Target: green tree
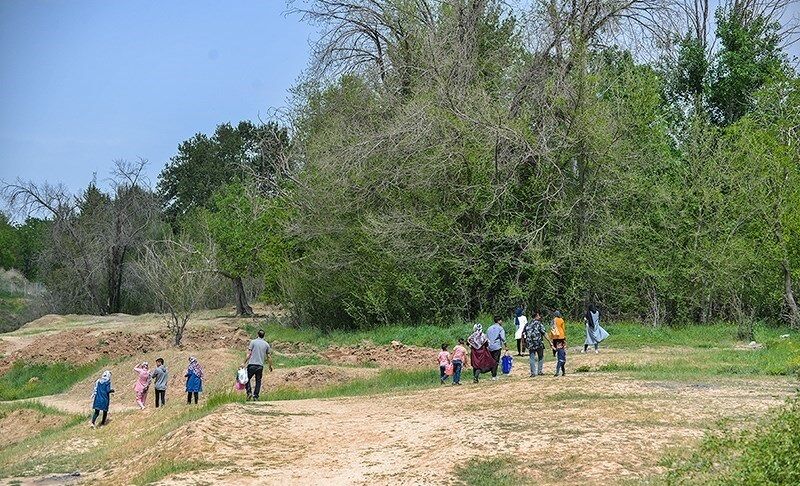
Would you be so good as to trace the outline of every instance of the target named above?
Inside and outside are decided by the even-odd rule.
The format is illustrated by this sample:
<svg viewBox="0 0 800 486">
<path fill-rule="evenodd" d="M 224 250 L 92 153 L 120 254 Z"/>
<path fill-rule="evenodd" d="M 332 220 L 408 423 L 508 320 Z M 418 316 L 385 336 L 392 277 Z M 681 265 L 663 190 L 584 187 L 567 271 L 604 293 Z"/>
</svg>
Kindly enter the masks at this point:
<svg viewBox="0 0 800 486">
<path fill-rule="evenodd" d="M 237 315 L 251 316 L 254 312 L 249 304 L 243 281 L 243 277 L 254 277 L 265 280 L 267 293 L 273 301 L 278 297 L 277 277 L 280 272 L 285 270 L 285 263 L 287 252 L 287 245 L 283 227 L 287 218 L 287 212 L 282 206 L 280 198 L 264 195 L 256 184 L 252 182 L 230 183 L 215 193 L 210 207 L 205 213 L 208 228 L 217 250 L 217 268 L 220 273 L 231 280 L 234 290 Z"/>
<path fill-rule="evenodd" d="M 10 222 L 6 215 L 0 212 L 0 268 L 10 269 L 11 268 L 20 268 L 20 244 L 18 230 Z"/>
<path fill-rule="evenodd" d="M 257 125 L 249 121 L 243 121 L 234 126 L 228 123 L 219 125 L 211 137 L 200 133 L 180 144 L 177 153 L 160 173 L 157 190 L 164 203 L 166 213 L 173 224 L 192 210 L 209 207 L 214 192 L 227 183 L 240 181 L 251 176 L 266 183 L 273 180 L 280 164 L 284 162 L 284 153 L 289 145 L 288 131 L 273 122 Z"/>
</svg>

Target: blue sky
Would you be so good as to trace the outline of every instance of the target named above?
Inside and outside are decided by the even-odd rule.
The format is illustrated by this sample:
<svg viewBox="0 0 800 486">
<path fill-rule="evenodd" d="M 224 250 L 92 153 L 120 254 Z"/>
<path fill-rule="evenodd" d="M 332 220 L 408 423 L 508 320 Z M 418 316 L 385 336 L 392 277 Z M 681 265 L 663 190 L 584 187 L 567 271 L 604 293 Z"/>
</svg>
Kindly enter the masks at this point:
<svg viewBox="0 0 800 486">
<path fill-rule="evenodd" d="M 285 0 L 172 0 L 161 2 L 137 0 L 0 0 L 0 180 L 12 181 L 17 178 L 64 183 L 75 192 L 84 188 L 96 173 L 100 181 L 107 177 L 114 159 L 149 159 L 149 175 L 152 182 L 181 142 L 198 132 L 210 133 L 217 124 L 267 116 L 271 108 L 285 106 L 289 89 L 307 65 L 313 29 L 294 16 L 284 16 Z M 796 44 L 791 53 L 799 52 Z"/>
<path fill-rule="evenodd" d="M 218 123 L 266 117 L 271 107 L 285 106 L 289 89 L 308 64 L 311 29 L 296 16 L 285 16 L 284 0 L 250 1 L 152 1 L 130 0 L 82 1 L 0 0 L 0 180 L 12 181 L 18 178 L 62 182 L 75 191 L 86 186 L 96 171 L 99 181 L 107 177 L 114 159 L 149 159 L 152 184 L 180 142 L 199 132 L 211 132 Z"/>
</svg>

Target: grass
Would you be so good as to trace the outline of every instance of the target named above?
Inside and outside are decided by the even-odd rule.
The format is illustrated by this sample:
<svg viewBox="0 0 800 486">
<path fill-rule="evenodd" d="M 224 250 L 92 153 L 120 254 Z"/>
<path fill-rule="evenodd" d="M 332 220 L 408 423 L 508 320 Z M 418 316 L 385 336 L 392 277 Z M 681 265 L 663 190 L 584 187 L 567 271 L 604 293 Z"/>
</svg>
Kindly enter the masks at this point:
<svg viewBox="0 0 800 486">
<path fill-rule="evenodd" d="M 161 461 L 156 465 L 137 477 L 132 481 L 134 485 L 144 485 L 151 484 L 173 475 L 189 472 L 194 472 L 213 467 L 213 463 L 202 461 Z"/>
<path fill-rule="evenodd" d="M 472 460 L 468 463 L 456 469 L 456 474 L 459 481 L 466 486 L 482 486 L 486 485 L 499 486 L 510 486 L 530 484 L 532 483 L 517 471 L 517 463 L 507 458 L 501 457 L 495 457 L 490 459 L 480 460 Z"/>
<path fill-rule="evenodd" d="M 32 364 L 19 361 L 15 362 L 11 368 L 0 377 L 0 400 L 15 400 L 61 393 L 98 370 L 105 362 L 101 360 L 93 363 L 77 366 L 64 363 L 42 364 Z"/>
<path fill-rule="evenodd" d="M 276 401 L 318 398 L 329 398 L 366 395 L 399 391 L 409 391 L 422 389 L 430 387 L 440 386 L 438 375 L 432 370 L 416 370 L 410 371 L 386 369 L 380 372 L 374 377 L 355 380 L 338 385 L 319 389 L 305 389 L 285 388 L 277 389 L 269 393 L 265 399 L 269 401 Z"/>
<path fill-rule="evenodd" d="M 37 401 L 29 400 L 24 401 L 18 401 L 14 402 L 0 403 L 0 419 L 12 412 L 18 410 L 33 410 L 45 415 L 64 415 L 64 413 L 54 408 L 44 405 Z"/>
<path fill-rule="evenodd" d="M 704 484 L 729 485 L 752 484 L 778 485 L 800 484 L 800 398 L 794 398 L 782 409 L 767 416 L 754 427 L 741 431 L 735 431 L 722 427 L 706 435 L 698 449 L 689 453 L 679 452 L 667 457 L 662 464 L 668 468 L 668 473 L 653 482 L 667 484 Z"/>
</svg>

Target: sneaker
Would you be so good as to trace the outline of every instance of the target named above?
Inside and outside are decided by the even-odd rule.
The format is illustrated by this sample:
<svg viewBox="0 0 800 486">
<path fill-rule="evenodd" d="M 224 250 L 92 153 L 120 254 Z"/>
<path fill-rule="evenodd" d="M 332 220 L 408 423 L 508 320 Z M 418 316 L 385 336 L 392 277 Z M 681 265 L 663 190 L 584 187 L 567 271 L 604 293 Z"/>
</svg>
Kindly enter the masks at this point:
<svg viewBox="0 0 800 486">
<path fill-rule="evenodd" d="M 475 384 L 479 383 L 479 381 L 476 377 L 473 381 Z"/>
<path fill-rule="evenodd" d="M 492 377 L 492 381 L 498 381 L 498 377 L 496 376 L 494 377 Z"/>
<path fill-rule="evenodd" d="M 581 350 L 581 354 L 585 354 L 586 352 L 586 350 Z"/>
<path fill-rule="evenodd" d="M 89 427 L 92 429 L 95 429 L 96 427 L 95 423 L 90 423 Z"/>
<path fill-rule="evenodd" d="M 595 349 L 595 354 L 599 354 L 599 350 L 597 349 Z"/>
</svg>

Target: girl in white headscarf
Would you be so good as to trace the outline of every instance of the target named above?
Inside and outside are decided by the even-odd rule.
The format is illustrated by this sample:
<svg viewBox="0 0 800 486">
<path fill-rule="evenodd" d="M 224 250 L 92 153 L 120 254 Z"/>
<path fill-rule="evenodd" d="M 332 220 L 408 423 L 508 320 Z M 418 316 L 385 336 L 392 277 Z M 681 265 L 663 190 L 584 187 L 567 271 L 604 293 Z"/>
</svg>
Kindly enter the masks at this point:
<svg viewBox="0 0 800 486">
<path fill-rule="evenodd" d="M 101 425 L 105 425 L 106 423 L 110 402 L 110 394 L 115 392 L 114 391 L 111 384 L 111 373 L 109 370 L 105 370 L 102 374 L 101 378 L 96 381 L 92 396 L 94 413 L 91 422 L 91 427 L 94 428 L 98 416 L 102 411 L 102 416 Z"/>
</svg>

